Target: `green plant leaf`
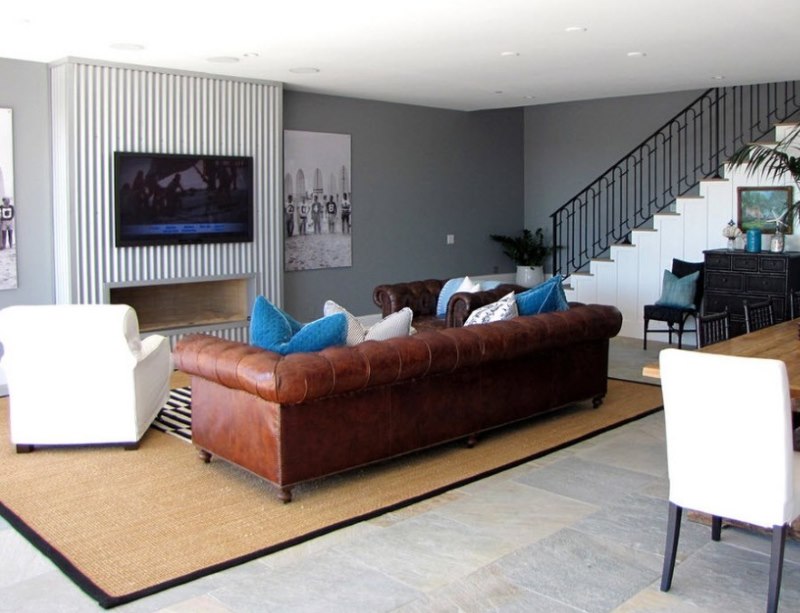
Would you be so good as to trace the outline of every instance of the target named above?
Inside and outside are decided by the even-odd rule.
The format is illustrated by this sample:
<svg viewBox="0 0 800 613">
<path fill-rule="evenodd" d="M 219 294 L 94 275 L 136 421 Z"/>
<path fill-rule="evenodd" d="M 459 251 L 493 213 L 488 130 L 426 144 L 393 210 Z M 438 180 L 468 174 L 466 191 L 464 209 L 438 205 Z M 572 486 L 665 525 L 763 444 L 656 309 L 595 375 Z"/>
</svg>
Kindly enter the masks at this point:
<svg viewBox="0 0 800 613">
<path fill-rule="evenodd" d="M 523 266 L 541 266 L 548 256 L 552 254 L 554 248 L 544 244 L 544 236 L 542 228 L 538 228 L 534 233 L 527 229 L 523 229 L 521 236 L 514 237 L 502 235 L 491 234 L 490 238 L 499 243 L 503 249 L 503 253 L 518 265 Z"/>
</svg>

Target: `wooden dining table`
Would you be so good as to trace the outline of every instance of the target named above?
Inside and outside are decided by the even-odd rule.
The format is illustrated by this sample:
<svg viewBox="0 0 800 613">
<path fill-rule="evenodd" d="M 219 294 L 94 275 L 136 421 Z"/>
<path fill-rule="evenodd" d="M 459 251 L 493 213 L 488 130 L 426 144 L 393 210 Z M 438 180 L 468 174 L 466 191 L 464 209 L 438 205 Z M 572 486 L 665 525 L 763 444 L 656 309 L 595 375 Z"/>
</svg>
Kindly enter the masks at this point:
<svg viewBox="0 0 800 613">
<path fill-rule="evenodd" d="M 735 356 L 778 359 L 783 361 L 786 365 L 791 395 L 794 398 L 800 398 L 800 338 L 798 334 L 799 319 L 782 322 L 762 329 L 701 348 L 700 352 Z M 652 363 L 644 366 L 642 373 L 644 377 L 660 378 L 659 363 Z"/>
</svg>

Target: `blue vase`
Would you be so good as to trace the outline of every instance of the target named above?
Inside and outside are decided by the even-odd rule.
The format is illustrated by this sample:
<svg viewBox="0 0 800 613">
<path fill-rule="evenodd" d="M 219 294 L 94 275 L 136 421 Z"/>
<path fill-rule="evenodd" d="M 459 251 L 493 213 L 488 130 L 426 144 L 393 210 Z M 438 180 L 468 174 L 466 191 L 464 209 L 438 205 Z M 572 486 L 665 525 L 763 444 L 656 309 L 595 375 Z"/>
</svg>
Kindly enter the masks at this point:
<svg viewBox="0 0 800 613">
<path fill-rule="evenodd" d="M 752 253 L 759 253 L 761 250 L 762 234 L 760 230 L 756 229 L 749 229 L 746 233 L 746 242 L 745 251 Z"/>
</svg>

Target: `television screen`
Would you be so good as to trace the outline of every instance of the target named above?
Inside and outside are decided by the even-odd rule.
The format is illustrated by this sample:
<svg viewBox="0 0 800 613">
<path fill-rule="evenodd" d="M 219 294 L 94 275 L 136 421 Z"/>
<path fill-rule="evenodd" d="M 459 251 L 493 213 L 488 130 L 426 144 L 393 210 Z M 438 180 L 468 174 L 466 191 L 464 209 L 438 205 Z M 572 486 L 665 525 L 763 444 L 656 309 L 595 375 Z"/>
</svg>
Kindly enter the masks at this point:
<svg viewBox="0 0 800 613">
<path fill-rule="evenodd" d="M 228 242 L 247 242 L 253 240 L 253 178 L 251 157 L 186 155 L 115 152 L 115 237 L 117 247 L 164 244 L 186 244 Z"/>
</svg>

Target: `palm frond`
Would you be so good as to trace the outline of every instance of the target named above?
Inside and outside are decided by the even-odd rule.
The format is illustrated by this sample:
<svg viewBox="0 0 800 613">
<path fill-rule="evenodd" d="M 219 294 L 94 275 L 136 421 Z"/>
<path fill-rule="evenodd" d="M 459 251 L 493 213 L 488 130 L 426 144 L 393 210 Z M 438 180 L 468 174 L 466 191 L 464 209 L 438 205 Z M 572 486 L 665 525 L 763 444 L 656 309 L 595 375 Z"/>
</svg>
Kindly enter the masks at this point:
<svg viewBox="0 0 800 613">
<path fill-rule="evenodd" d="M 746 145 L 733 154 L 729 160 L 729 164 L 734 167 L 747 165 L 747 177 L 760 173 L 772 180 L 778 180 L 788 173 L 800 185 L 800 158 L 787 154 L 786 150 L 793 146 L 795 141 L 800 135 L 800 126 L 799 126 L 774 145 L 766 145 L 758 143 L 753 143 Z"/>
</svg>

